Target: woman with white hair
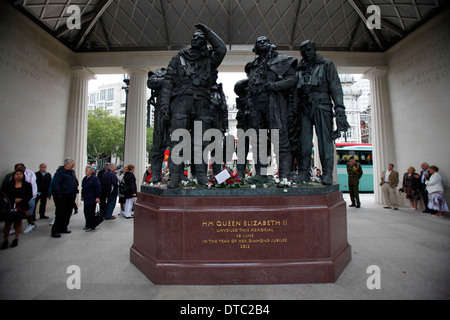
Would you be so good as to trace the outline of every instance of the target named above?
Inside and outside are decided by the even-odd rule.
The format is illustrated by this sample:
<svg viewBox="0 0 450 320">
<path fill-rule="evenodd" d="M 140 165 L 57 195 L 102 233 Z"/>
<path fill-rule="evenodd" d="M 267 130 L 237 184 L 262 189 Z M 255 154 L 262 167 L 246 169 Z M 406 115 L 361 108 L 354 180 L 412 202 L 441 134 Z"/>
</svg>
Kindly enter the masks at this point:
<svg viewBox="0 0 450 320">
<path fill-rule="evenodd" d="M 429 172 L 431 175 L 428 181 L 426 181 L 426 186 L 428 193 L 429 197 L 428 208 L 434 213 L 433 216 L 441 217 L 443 216 L 442 211 L 448 212 L 449 208 L 445 199 L 444 190 L 441 176 L 438 172 L 439 168 L 433 165 L 429 167 Z"/>
<path fill-rule="evenodd" d="M 84 213 L 86 222 L 84 230 L 88 232 L 95 230 L 96 226 L 95 215 L 95 211 L 97 203 L 99 203 L 100 199 L 101 188 L 99 179 L 95 175 L 95 170 L 92 166 L 87 166 L 85 172 L 86 176 L 83 178 L 82 183 L 81 200 L 84 201 Z"/>
<path fill-rule="evenodd" d="M 402 191 L 406 193 L 406 198 L 410 201 L 411 205 L 410 211 L 411 210 L 417 210 L 417 207 L 418 201 L 420 197 L 420 176 L 415 172 L 415 168 L 411 166 L 407 169 L 407 171 L 403 177 L 403 182 L 402 189 L 399 190 Z"/>
</svg>

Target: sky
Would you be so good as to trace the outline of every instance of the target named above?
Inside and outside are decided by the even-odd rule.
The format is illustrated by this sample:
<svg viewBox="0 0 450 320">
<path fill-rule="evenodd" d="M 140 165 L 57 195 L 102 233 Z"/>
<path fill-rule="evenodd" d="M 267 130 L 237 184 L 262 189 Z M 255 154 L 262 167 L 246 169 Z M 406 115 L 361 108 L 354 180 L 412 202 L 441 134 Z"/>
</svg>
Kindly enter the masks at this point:
<svg viewBox="0 0 450 320">
<path fill-rule="evenodd" d="M 234 92 L 234 84 L 240 80 L 247 78 L 244 72 L 239 73 L 235 72 L 219 72 L 218 82 L 223 84 L 225 95 L 227 96 L 227 100 L 230 105 L 235 103 L 236 96 Z M 99 86 L 123 81 L 123 74 L 107 75 L 96 75 L 97 79 L 89 81 L 89 92 L 96 91 Z M 354 75 L 356 81 L 363 75 Z"/>
<path fill-rule="evenodd" d="M 234 87 L 235 83 L 242 79 L 246 79 L 246 75 L 244 72 L 240 73 L 224 72 L 220 72 L 219 75 L 218 82 L 223 84 L 225 94 L 228 98 L 228 103 L 234 104 L 236 97 L 234 91 Z M 106 75 L 104 74 L 102 75 L 96 75 L 97 79 L 89 81 L 89 92 L 96 91 L 99 86 L 123 81 L 123 74 L 111 74 Z"/>
</svg>

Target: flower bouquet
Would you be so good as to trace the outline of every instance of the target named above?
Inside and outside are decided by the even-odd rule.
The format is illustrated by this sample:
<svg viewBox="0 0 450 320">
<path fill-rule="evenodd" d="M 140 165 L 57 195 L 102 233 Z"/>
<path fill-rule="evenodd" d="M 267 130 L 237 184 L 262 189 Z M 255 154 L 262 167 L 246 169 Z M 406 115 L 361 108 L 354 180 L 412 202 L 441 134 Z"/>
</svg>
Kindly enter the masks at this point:
<svg viewBox="0 0 450 320">
<path fill-rule="evenodd" d="M 197 179 L 190 179 L 188 180 L 182 180 L 180 184 L 182 188 L 187 189 L 194 189 L 201 186 L 198 183 Z"/>
<path fill-rule="evenodd" d="M 233 173 L 230 173 L 230 178 L 229 178 L 225 181 L 219 184 L 216 179 L 215 176 L 210 177 L 208 184 L 207 183 L 208 188 L 212 187 L 219 188 L 235 188 L 239 187 L 243 185 L 243 181 L 239 175 L 235 173 L 231 172 Z"/>
</svg>

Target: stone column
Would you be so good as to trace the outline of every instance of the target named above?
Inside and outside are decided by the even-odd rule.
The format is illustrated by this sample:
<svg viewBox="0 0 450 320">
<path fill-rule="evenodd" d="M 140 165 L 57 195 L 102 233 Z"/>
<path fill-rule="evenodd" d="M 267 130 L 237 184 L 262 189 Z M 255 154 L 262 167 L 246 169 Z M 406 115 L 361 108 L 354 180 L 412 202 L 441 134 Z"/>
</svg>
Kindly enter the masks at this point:
<svg viewBox="0 0 450 320">
<path fill-rule="evenodd" d="M 90 71 L 83 67 L 72 67 L 71 70 L 72 73 L 71 78 L 67 124 L 65 150 L 65 158 L 73 158 L 75 161 L 75 172 L 80 185 L 82 180 L 85 175 L 85 169 L 87 162 L 87 130 L 88 108 L 88 83 L 90 79 L 94 79 L 95 75 Z"/>
<path fill-rule="evenodd" d="M 388 85 L 387 84 L 387 77 L 388 67 L 373 67 L 364 74 L 364 78 L 370 80 L 371 86 L 371 110 L 373 151 L 373 168 L 374 184 L 375 200 L 378 204 L 383 202 L 380 186 L 379 185 L 382 171 L 387 169 L 389 163 L 395 163 L 396 156 L 394 147 L 392 119 Z"/>
<path fill-rule="evenodd" d="M 135 165 L 135 172 L 134 172 L 139 192 L 143 176 L 146 169 L 147 161 L 146 138 L 146 111 L 147 104 L 146 93 L 148 74 L 148 70 L 130 68 L 126 70 L 130 77 L 128 100 L 126 115 L 125 144 L 124 165 L 133 164 Z"/>
</svg>

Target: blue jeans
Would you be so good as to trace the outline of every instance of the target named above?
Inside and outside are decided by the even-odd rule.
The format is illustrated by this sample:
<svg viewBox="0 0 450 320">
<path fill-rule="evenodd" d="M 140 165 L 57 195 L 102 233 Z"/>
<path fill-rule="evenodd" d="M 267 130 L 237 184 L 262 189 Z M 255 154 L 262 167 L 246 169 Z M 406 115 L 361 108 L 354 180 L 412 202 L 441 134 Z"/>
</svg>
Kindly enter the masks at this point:
<svg viewBox="0 0 450 320">
<path fill-rule="evenodd" d="M 106 207 L 105 206 L 104 218 L 107 219 L 111 218 L 114 210 L 115 209 L 117 200 L 118 193 L 117 191 L 106 195 L 107 196 Z"/>
<path fill-rule="evenodd" d="M 36 202 L 36 198 L 32 198 L 29 202 L 28 216 L 32 216 L 34 213 Z"/>
</svg>

